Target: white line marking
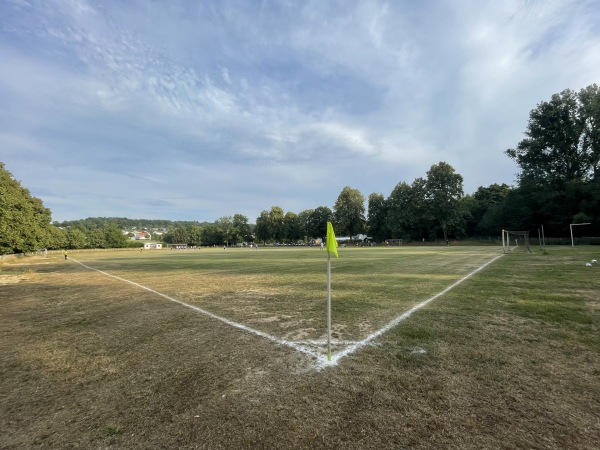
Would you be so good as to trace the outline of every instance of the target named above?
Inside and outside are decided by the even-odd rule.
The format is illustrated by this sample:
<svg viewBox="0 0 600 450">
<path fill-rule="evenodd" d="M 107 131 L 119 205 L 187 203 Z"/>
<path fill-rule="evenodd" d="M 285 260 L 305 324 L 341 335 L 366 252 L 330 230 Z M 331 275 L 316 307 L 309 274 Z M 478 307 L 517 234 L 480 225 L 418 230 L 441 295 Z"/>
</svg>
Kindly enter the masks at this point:
<svg viewBox="0 0 600 450">
<path fill-rule="evenodd" d="M 312 357 L 317 360 L 317 370 L 322 369 L 327 366 L 335 366 L 343 358 L 355 352 L 394 327 L 417 311 L 451 290 L 504 255 L 500 254 L 482 265 L 432 297 L 416 305 L 400 315 L 381 328 L 360 341 L 336 341 L 336 345 L 349 345 L 346 349 L 332 355 L 330 362 L 325 355 L 314 351 L 304 345 L 320 345 L 325 341 L 291 341 L 273 336 L 269 334 L 238 323 L 217 315 L 208 311 L 181 301 L 132 281 L 116 276 L 84 264 L 70 257 L 70 259 L 86 268 L 100 273 L 104 275 L 130 284 L 153 293 L 168 300 L 220 321 L 235 328 L 257 335 L 283 346 L 286 346 Z"/>
<path fill-rule="evenodd" d="M 309 345 L 323 346 L 327 345 L 327 340 L 296 340 L 295 343 Z M 352 345 L 357 343 L 359 341 L 351 340 L 353 341 L 347 340 L 342 340 L 332 339 L 330 344 L 339 345 Z"/>
<path fill-rule="evenodd" d="M 432 297 L 416 305 L 391 321 L 386 325 L 377 331 L 368 336 L 364 339 L 349 347 L 333 355 L 331 361 L 326 361 L 326 365 L 335 365 L 344 357 L 350 355 L 376 338 L 382 335 L 409 317 L 415 312 L 451 290 L 498 259 L 504 255 L 502 253 L 465 276 Z"/>
<path fill-rule="evenodd" d="M 278 338 L 269 334 L 238 323 L 217 315 L 201 308 L 189 304 L 171 297 L 135 282 L 125 279 L 86 265 L 81 262 L 71 258 L 71 260 L 76 262 L 86 268 L 100 273 L 104 275 L 133 285 L 162 297 L 168 300 L 225 323 L 228 325 L 259 336 L 281 345 L 290 347 L 296 350 L 318 359 L 322 356 L 308 348 L 304 346 L 288 340 Z"/>
</svg>

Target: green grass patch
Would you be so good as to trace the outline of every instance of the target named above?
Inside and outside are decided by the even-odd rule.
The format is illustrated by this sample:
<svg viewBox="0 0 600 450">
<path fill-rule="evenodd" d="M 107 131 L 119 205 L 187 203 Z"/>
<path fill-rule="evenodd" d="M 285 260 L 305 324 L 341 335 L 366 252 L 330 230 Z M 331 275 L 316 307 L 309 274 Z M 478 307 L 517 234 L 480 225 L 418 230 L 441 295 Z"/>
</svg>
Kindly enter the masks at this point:
<svg viewBox="0 0 600 450">
<path fill-rule="evenodd" d="M 550 247 L 546 254 L 510 253 L 494 262 L 334 366 L 316 371 L 311 357 L 197 313 L 140 288 L 106 276 L 55 256 L 26 258 L 2 266 L 0 330 L 0 393 L 0 448 L 344 448 L 350 450 L 368 448 L 597 448 L 600 440 L 600 382 L 599 266 L 585 267 L 584 262 L 597 257 L 594 247 Z M 71 252 L 69 257 L 273 335 L 295 339 L 321 338 L 325 335 L 326 254 L 319 249 L 291 249 L 168 251 Z M 409 308 L 434 295 L 499 254 L 499 247 L 413 247 L 378 249 L 340 249 L 340 259 L 333 259 L 333 336 L 343 339 L 361 339 Z"/>
<path fill-rule="evenodd" d="M 259 250 L 241 249 L 212 249 L 111 254 L 107 253 L 83 253 L 72 257 L 92 267 L 137 283 L 227 318 L 286 338 L 303 337 L 309 339 L 321 339 L 326 335 L 327 253 L 314 248 L 268 249 L 264 248 Z M 407 309 L 432 296 L 487 262 L 499 252 L 499 248 L 485 247 L 434 248 L 426 247 L 397 247 L 393 248 L 340 248 L 340 257 L 331 260 L 332 312 L 337 337 L 341 339 L 361 339 L 384 325 Z"/>
</svg>

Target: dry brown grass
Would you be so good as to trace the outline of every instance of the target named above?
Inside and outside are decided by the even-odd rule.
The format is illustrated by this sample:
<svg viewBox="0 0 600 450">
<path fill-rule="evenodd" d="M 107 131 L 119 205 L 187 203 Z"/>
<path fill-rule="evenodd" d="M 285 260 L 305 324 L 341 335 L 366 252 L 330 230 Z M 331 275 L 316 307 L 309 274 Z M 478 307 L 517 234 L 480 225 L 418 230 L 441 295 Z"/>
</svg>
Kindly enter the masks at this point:
<svg viewBox="0 0 600 450">
<path fill-rule="evenodd" d="M 0 449 L 54 448 L 61 449 L 223 448 L 472 449 L 595 449 L 600 447 L 600 374 L 598 334 L 597 279 L 565 277 L 556 297 L 546 297 L 535 285 L 536 270 L 524 256 L 505 258 L 425 308 L 369 346 L 343 360 L 339 365 L 317 371 L 308 357 L 161 299 L 152 293 L 56 259 L 45 265 L 30 257 L 31 269 L 4 264 L 0 276 L 16 277 L 19 281 L 0 285 Z M 212 286 L 225 296 L 238 289 L 256 323 L 285 329 L 285 312 L 257 311 L 255 302 L 282 298 L 278 286 L 264 287 L 264 273 L 255 280 L 228 277 Z M 571 316 L 565 322 L 530 309 L 528 293 L 558 309 L 566 292 L 573 292 L 567 299 L 585 310 L 591 321 Z M 544 256 L 544 270 L 571 271 L 570 261 Z M 193 285 L 186 292 L 190 299 L 204 291 Z M 287 330 L 299 335 L 311 324 Z M 371 330 L 371 324 L 362 324 L 365 331 Z M 152 286 L 167 282 L 167 276 Z"/>
</svg>

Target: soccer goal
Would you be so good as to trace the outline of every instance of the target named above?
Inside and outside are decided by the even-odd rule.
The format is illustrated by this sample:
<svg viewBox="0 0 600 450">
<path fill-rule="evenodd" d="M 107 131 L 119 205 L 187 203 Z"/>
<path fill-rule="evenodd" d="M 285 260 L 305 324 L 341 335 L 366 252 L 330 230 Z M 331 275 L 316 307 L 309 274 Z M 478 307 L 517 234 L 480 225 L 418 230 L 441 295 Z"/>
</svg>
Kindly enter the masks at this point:
<svg viewBox="0 0 600 450">
<path fill-rule="evenodd" d="M 506 253 L 521 250 L 531 253 L 530 245 L 529 240 L 529 231 L 520 231 L 502 230 L 502 238 L 503 252 Z"/>
<path fill-rule="evenodd" d="M 386 239 L 385 241 L 385 245 L 390 246 L 403 246 L 403 240 L 401 239 Z"/>
</svg>

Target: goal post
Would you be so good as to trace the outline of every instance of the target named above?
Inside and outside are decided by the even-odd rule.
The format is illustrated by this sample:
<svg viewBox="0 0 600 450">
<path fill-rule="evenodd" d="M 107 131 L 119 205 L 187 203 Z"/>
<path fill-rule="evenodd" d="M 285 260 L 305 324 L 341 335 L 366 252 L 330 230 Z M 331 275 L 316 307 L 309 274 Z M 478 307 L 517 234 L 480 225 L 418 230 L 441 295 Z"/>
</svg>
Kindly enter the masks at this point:
<svg viewBox="0 0 600 450">
<path fill-rule="evenodd" d="M 521 248 L 531 254 L 529 239 L 529 231 L 522 231 L 502 230 L 502 238 L 503 252 L 505 253 L 512 252 Z"/>
<path fill-rule="evenodd" d="M 573 227 L 574 226 L 591 225 L 591 223 L 577 223 L 575 224 L 570 224 L 571 245 L 573 248 L 574 246 Z"/>
</svg>

